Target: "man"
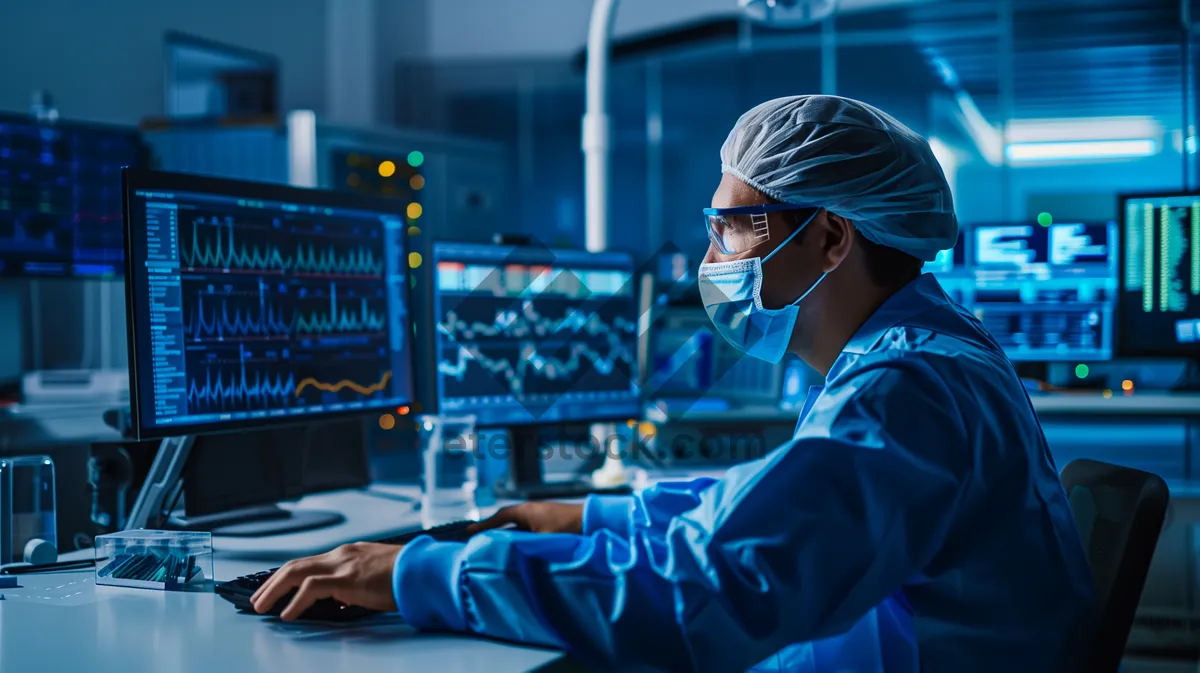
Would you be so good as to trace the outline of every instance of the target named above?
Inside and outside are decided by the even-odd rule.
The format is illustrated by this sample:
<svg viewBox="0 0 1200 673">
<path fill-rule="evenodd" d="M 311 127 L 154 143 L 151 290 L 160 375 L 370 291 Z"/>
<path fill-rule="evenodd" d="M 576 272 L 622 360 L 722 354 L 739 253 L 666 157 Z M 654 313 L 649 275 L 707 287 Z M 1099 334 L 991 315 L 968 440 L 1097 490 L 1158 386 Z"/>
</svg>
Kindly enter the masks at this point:
<svg viewBox="0 0 1200 673">
<path fill-rule="evenodd" d="M 505 510 L 479 528 L 515 523 L 530 532 L 490 530 L 464 544 L 418 539 L 403 549 L 364 543 L 286 565 L 255 597 L 261 612 L 293 586 L 300 590 L 283 617 L 292 619 L 319 597 L 400 613 L 412 624 L 561 647 L 593 667 L 618 670 L 770 670 L 952 673 L 1079 670 L 1091 615 L 1090 574 L 1068 504 L 1028 397 L 1012 366 L 980 323 L 950 300 L 921 264 L 955 243 L 958 230 L 947 183 L 926 142 L 894 119 L 865 103 L 829 96 L 802 96 L 766 102 L 741 117 L 722 149 L 723 178 L 705 214 L 711 242 L 700 276 L 701 295 L 715 327 L 736 349 L 773 362 L 790 350 L 826 377 L 826 385 L 811 391 L 792 442 L 717 479 L 661 485 L 635 497 L 591 497 L 583 507 L 539 502 Z"/>
</svg>

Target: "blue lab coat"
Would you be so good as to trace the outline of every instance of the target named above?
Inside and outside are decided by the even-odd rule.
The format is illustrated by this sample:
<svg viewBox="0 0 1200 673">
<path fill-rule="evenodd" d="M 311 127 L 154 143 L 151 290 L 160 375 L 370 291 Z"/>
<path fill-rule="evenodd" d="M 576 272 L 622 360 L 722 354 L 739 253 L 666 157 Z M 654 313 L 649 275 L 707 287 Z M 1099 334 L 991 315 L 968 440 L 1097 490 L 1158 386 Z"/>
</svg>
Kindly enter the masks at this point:
<svg viewBox="0 0 1200 673">
<path fill-rule="evenodd" d="M 1090 571 L 1059 477 L 1024 387 L 999 347 L 974 318 L 950 300 L 932 276 L 924 274 L 889 299 L 854 335 L 829 372 L 825 386 L 812 391 L 793 440 L 761 459 L 732 468 L 721 479 L 659 485 L 633 497 L 590 497 L 584 509 L 584 535 L 545 535 L 495 530 L 462 544 L 416 539 L 397 557 L 393 583 L 399 612 L 412 624 L 564 648 L 595 669 L 648 670 L 957 673 L 1074 671 L 1083 650 L 1092 604 Z"/>
</svg>

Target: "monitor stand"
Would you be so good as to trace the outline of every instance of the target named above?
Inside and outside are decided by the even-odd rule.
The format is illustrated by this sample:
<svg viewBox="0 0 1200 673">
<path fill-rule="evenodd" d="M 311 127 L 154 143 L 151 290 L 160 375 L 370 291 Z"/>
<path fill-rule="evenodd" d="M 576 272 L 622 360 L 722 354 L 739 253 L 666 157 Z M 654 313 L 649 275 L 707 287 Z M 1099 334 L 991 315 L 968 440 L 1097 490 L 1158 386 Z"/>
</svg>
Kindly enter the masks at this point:
<svg viewBox="0 0 1200 673">
<path fill-rule="evenodd" d="M 507 481 L 498 483 L 495 488 L 496 494 L 500 499 L 519 500 L 564 499 L 580 498 L 592 494 L 627 494 L 633 492 L 629 486 L 597 487 L 588 479 L 558 482 L 544 482 L 540 443 L 541 429 L 537 425 L 526 426 L 514 426 L 509 429 L 510 439 L 509 476 Z"/>
<path fill-rule="evenodd" d="M 345 521 L 345 516 L 335 512 L 311 510 L 285 510 L 274 505 L 263 506 L 198 517 L 170 517 L 166 510 L 176 502 L 183 485 L 181 477 L 195 442 L 195 437 L 190 435 L 163 439 L 126 523 L 125 529 L 156 528 L 165 522 L 170 527 L 185 530 L 208 531 L 214 534 L 242 537 L 263 536 L 305 531 L 338 524 Z"/>
</svg>

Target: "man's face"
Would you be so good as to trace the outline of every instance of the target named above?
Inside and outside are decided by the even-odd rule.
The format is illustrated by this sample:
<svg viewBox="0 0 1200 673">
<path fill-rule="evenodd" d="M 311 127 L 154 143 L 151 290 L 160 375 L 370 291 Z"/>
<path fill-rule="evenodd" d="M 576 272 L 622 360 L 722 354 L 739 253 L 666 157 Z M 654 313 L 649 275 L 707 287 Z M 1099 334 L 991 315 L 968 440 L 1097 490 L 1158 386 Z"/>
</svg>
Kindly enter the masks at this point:
<svg viewBox="0 0 1200 673">
<path fill-rule="evenodd" d="M 763 282 L 761 292 L 764 307 L 770 309 L 781 308 L 793 302 L 815 283 L 825 269 L 820 247 L 808 244 L 811 240 L 822 238 L 812 233 L 827 228 L 827 215 L 822 209 L 802 232 L 781 248 L 763 266 Z M 753 224 L 750 216 L 732 216 L 725 218 L 730 230 L 729 235 L 737 240 L 750 242 L 748 247 L 732 254 L 723 254 L 711 241 L 704 262 L 713 263 L 768 256 L 810 215 L 812 211 L 799 210 L 766 214 L 768 236 L 755 238 L 752 230 Z M 741 207 L 771 203 L 771 199 L 730 174 L 725 174 L 712 199 L 712 208 Z"/>
</svg>

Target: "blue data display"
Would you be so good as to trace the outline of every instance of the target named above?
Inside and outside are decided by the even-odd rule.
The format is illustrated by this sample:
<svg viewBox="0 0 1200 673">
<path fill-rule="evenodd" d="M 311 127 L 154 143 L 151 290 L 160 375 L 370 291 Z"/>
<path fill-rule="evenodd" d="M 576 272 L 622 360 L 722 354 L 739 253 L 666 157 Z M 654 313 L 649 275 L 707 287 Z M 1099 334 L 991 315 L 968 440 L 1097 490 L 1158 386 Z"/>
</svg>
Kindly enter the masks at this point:
<svg viewBox="0 0 1200 673">
<path fill-rule="evenodd" d="M 119 274 L 123 268 L 122 200 L 120 171 L 123 166 L 137 167 L 143 162 L 144 149 L 136 129 L 67 123 L 40 124 L 28 117 L 0 114 L 0 275 L 109 277 Z"/>
<path fill-rule="evenodd" d="M 983 225 L 975 228 L 975 262 L 978 267 L 1003 267 L 1018 268 L 1045 265 L 1056 267 L 1070 267 L 1080 265 L 1096 265 L 1107 268 L 1110 263 L 1109 224 L 1061 223 L 1045 227 L 1033 224 L 995 225 Z"/>
<path fill-rule="evenodd" d="M 135 293 L 141 293 L 134 337 L 142 427 L 204 427 L 213 430 L 230 423 L 410 404 L 412 400 L 409 314 L 407 303 L 408 272 L 403 219 L 389 213 L 239 198 L 200 192 L 134 190 L 130 196 L 131 222 Z"/>
<path fill-rule="evenodd" d="M 1020 267 L 1047 262 L 1046 240 L 1045 229 L 1036 225 L 1028 224 L 1017 224 L 1013 225 L 981 226 L 975 229 L 975 261 L 978 266 L 1009 266 Z"/>
<path fill-rule="evenodd" d="M 1123 203 L 1122 333 L 1122 349 L 1130 355 L 1193 354 L 1200 348 L 1200 195 L 1180 195 L 1128 198 Z"/>
<path fill-rule="evenodd" d="M 632 259 L 628 255 L 502 246 L 441 243 L 434 246 L 435 284 L 434 309 L 437 322 L 437 375 L 439 407 L 443 413 L 474 413 L 480 426 L 634 418 L 639 414 L 636 358 L 638 317 Z"/>
<path fill-rule="evenodd" d="M 1055 266 L 1096 265 L 1100 267 L 1111 267 L 1110 225 L 1064 223 L 1052 225 L 1048 231 L 1048 252 L 1050 264 Z"/>
<path fill-rule="evenodd" d="M 980 319 L 1012 359 L 1034 361 L 1109 360 L 1113 354 L 1116 287 L 1115 223 L 1081 223 L 1063 222 L 1044 226 L 1034 223 L 983 224 L 967 229 L 959 241 L 968 240 L 964 264 L 926 264 L 926 270 L 936 274 L 947 292 Z"/>
</svg>

